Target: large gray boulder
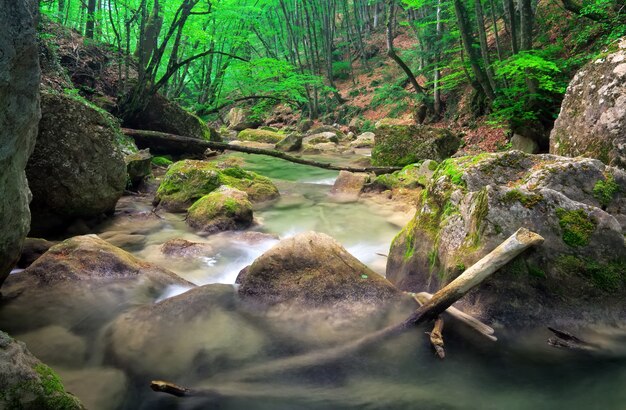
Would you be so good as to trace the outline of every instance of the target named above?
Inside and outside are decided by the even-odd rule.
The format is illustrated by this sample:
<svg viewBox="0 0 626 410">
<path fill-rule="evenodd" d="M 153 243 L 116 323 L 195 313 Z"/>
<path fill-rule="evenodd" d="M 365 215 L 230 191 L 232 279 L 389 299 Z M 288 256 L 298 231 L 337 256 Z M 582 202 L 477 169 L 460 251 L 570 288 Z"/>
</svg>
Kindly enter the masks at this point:
<svg viewBox="0 0 626 410">
<path fill-rule="evenodd" d="M 21 0 L 1 0 L 0 5 L 0 102 L 0 178 L 0 264 L 0 286 L 19 258 L 22 245 L 30 226 L 30 214 L 28 206 L 31 196 L 24 170 L 34 145 L 40 116 L 39 95 L 39 87 L 40 75 L 35 27 L 32 16 L 25 1 Z"/>
<path fill-rule="evenodd" d="M 626 248 L 624 237 L 626 230 L 626 172 L 592 159 L 524 154 L 518 150 L 506 153 L 490 154 L 448 160 L 441 164 L 420 199 L 415 217 L 395 239 L 391 247 L 387 268 L 387 278 L 405 290 L 435 292 L 492 250 L 521 226 L 544 236 L 545 243 L 517 258 L 460 302 L 467 310 L 486 320 L 538 326 L 545 323 L 588 321 L 610 322 L 626 317 Z"/>
<path fill-rule="evenodd" d="M 137 303 L 151 303 L 173 286 L 190 288 L 195 286 L 170 271 L 137 258 L 94 235 L 88 235 L 71 238 L 54 246 L 24 271 L 9 276 L 3 287 L 3 294 L 6 298 L 0 322 L 0 327 L 15 334 L 32 331 L 53 324 L 69 329 L 80 324 L 81 329 L 93 327 L 97 329 L 121 311 Z M 85 322 L 87 315 L 91 319 Z"/>
<path fill-rule="evenodd" d="M 34 357 L 27 349 L 24 343 L 15 340 L 0 330 L 0 409 L 24 409 L 63 410 L 84 409 L 78 399 L 65 391 L 59 377 L 47 366 Z"/>
<path fill-rule="evenodd" d="M 42 114 L 36 146 L 25 171 L 34 197 L 30 207 L 32 215 L 31 235 L 42 236 L 63 228 L 76 219 L 92 219 L 114 212 L 116 203 L 122 195 L 127 182 L 126 166 L 118 140 L 122 138 L 118 125 L 113 117 L 76 98 L 56 93 L 42 93 Z"/>
<path fill-rule="evenodd" d="M 570 83 L 562 104 L 560 113 L 556 121 L 550 137 L 550 153 L 571 157 L 580 156 L 598 159 L 607 164 L 626 168 L 626 37 L 619 42 L 617 50 L 590 63 L 577 73 Z"/>
</svg>

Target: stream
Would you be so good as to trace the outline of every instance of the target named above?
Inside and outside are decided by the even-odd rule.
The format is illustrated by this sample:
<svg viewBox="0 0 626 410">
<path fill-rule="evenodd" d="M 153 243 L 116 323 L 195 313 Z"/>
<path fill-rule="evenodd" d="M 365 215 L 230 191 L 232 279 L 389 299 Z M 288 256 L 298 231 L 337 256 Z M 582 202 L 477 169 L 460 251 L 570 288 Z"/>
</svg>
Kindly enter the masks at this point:
<svg viewBox="0 0 626 410">
<path fill-rule="evenodd" d="M 338 331 L 332 313 L 290 321 L 289 312 L 255 312 L 239 308 L 229 311 L 218 308 L 205 322 L 173 324 L 157 336 L 162 345 L 176 348 L 139 352 L 142 370 L 121 371 L 132 363 L 111 363 L 104 336 L 107 323 L 136 306 L 170 298 L 189 290 L 183 287 L 169 287 L 164 294 L 138 297 L 125 289 L 99 289 L 103 297 L 92 298 L 90 293 L 56 295 L 49 292 L 39 299 L 0 308 L 0 327 L 25 342 L 33 353 L 60 373 L 68 390 L 78 395 L 89 408 L 98 409 L 531 409 L 626 409 L 626 355 L 599 357 L 557 350 L 546 345 L 548 330 L 509 335 L 503 328 L 495 330 L 501 342 L 491 343 L 475 335 L 444 329 L 447 357 L 442 362 L 433 355 L 423 328 L 400 336 L 344 360 L 317 368 L 272 375 L 242 383 L 222 378 L 221 372 L 332 345 L 364 334 L 380 323 L 357 323 Z M 272 178 L 281 192 L 281 199 L 255 208 L 255 225 L 247 231 L 222 233 L 206 237 L 196 235 L 184 222 L 183 215 L 160 213 L 160 218 L 152 217 L 150 198 L 126 196 L 119 202 L 116 216 L 96 229 L 96 233 L 121 238 L 120 246 L 140 258 L 170 269 L 194 284 L 234 284 L 239 271 L 280 240 L 308 230 L 326 233 L 341 242 L 348 251 L 375 271 L 383 275 L 391 241 L 413 214 L 399 203 L 370 200 L 344 203 L 328 194 L 338 173 L 289 163 L 273 158 L 232 154 L 245 162 L 244 168 Z M 189 386 L 207 388 L 218 386 L 220 394 L 180 399 L 150 391 L 148 381 L 160 378 Z M 169 240 L 178 238 L 206 244 L 208 254 L 192 258 L 174 258 L 164 255 L 160 247 Z M 610 334 L 625 352 L 626 336 L 602 329 L 586 335 L 592 339 Z M 175 369 L 187 360 L 195 365 L 188 368 Z M 72 298 L 72 309 L 64 309 L 68 297 Z"/>
</svg>

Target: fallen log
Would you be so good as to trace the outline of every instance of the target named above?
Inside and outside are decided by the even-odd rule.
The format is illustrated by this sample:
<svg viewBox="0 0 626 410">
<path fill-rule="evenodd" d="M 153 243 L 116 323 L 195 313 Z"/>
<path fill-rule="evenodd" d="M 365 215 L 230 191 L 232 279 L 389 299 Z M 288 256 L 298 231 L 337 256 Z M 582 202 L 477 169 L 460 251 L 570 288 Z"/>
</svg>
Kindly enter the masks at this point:
<svg viewBox="0 0 626 410">
<path fill-rule="evenodd" d="M 168 154 L 178 156 L 185 156 L 202 157 L 204 153 L 207 149 L 218 151 L 224 151 L 228 150 L 251 154 L 270 156 L 298 164 L 306 165 L 329 170 L 371 173 L 378 175 L 386 174 L 401 170 L 401 167 L 355 167 L 335 165 L 306 159 L 288 154 L 281 151 L 233 145 L 227 143 L 202 140 L 178 135 L 154 131 L 139 130 L 124 128 L 121 131 L 126 135 L 132 137 L 135 141 L 138 147 L 142 149 L 149 148 L 153 154 L 162 155 Z"/>
<path fill-rule="evenodd" d="M 491 327 L 472 316 L 452 306 L 446 310 L 444 314 L 462 323 L 476 331 L 485 337 L 492 341 L 497 341 L 497 338 L 494 336 L 495 330 Z M 413 295 L 413 298 L 421 305 L 422 305 L 432 298 L 432 294 L 425 292 L 421 292 Z"/>
<path fill-rule="evenodd" d="M 277 359 L 271 362 L 221 374 L 217 376 L 221 382 L 244 381 L 256 377 L 266 377 L 271 374 L 300 370 L 330 363 L 352 355 L 368 347 L 374 346 L 419 324 L 435 319 L 455 302 L 511 260 L 530 247 L 543 243 L 543 237 L 522 227 L 495 249 L 435 294 L 404 321 L 380 330 L 343 345 L 287 358 Z M 204 390 L 195 390 L 194 395 L 202 395 Z M 211 389 L 206 391 L 214 396 L 215 390 Z"/>
<path fill-rule="evenodd" d="M 432 331 L 427 333 L 429 336 L 431 344 L 437 356 L 441 359 L 445 359 L 445 354 L 443 337 L 442 333 L 444 324 L 444 321 L 440 315 L 436 320 Z"/>
</svg>

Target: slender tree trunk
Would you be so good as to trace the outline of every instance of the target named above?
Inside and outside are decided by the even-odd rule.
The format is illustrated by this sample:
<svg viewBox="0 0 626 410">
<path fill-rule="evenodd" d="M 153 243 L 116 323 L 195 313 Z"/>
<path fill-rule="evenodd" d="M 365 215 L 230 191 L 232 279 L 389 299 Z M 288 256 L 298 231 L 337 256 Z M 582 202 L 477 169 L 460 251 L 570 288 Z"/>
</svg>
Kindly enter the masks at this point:
<svg viewBox="0 0 626 410">
<path fill-rule="evenodd" d="M 481 53 L 487 78 L 492 91 L 494 94 L 497 89 L 493 71 L 491 65 L 491 60 L 490 58 L 484 20 L 485 22 L 482 6 L 482 0 L 474 0 L 475 10 Z"/>
<path fill-rule="evenodd" d="M 90 39 L 94 38 L 96 18 L 95 17 L 96 8 L 97 4 L 97 0 L 88 0 L 87 7 L 87 16 L 85 30 L 85 37 Z"/>
</svg>

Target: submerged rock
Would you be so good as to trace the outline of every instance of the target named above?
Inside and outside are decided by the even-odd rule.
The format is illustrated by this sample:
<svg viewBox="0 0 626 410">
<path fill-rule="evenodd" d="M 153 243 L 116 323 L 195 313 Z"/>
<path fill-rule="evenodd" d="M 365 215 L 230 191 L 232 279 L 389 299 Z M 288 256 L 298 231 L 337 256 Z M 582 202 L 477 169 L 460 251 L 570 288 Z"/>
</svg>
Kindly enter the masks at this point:
<svg viewBox="0 0 626 410">
<path fill-rule="evenodd" d="M 403 166 L 429 159 L 437 161 L 441 161 L 451 156 L 460 148 L 461 139 L 456 135 L 446 129 L 413 125 L 402 125 L 382 120 L 377 126 L 375 143 L 372 153 L 372 164 L 378 166 Z"/>
<path fill-rule="evenodd" d="M 253 324 L 248 322 L 237 310 L 236 293 L 231 285 L 212 284 L 198 287 L 180 295 L 155 304 L 147 305 L 125 313 L 113 322 L 107 336 L 110 347 L 109 356 L 112 361 L 119 364 L 132 373 L 150 376 L 169 377 L 178 377 L 199 372 L 205 377 L 249 361 L 258 356 L 261 351 L 267 348 L 268 340 Z"/>
<path fill-rule="evenodd" d="M 243 191 L 225 186 L 223 186 L 204 196 L 197 201 L 189 208 L 186 221 L 193 228 L 205 234 L 209 234 L 221 231 L 245 229 L 251 225 L 253 220 L 253 214 L 252 205 L 248 199 L 248 195 Z"/>
<path fill-rule="evenodd" d="M 61 381 L 55 372 L 32 355 L 27 349 L 24 343 L 15 340 L 0 330 L 0 408 L 7 409 L 73 410 L 71 409 L 85 409 L 78 399 L 65 391 Z"/>
<path fill-rule="evenodd" d="M 550 136 L 550 153 L 572 157 L 581 156 L 598 159 L 607 164 L 626 168 L 626 37 L 619 42 L 618 50 L 589 63 L 578 72 L 570 83 L 562 103 L 561 110 Z"/>
<path fill-rule="evenodd" d="M 250 141 L 255 142 L 276 144 L 277 143 L 284 139 L 285 135 L 277 132 L 267 130 L 259 129 L 245 129 L 238 134 L 237 139 L 241 141 Z"/>
<path fill-rule="evenodd" d="M 626 316 L 626 307 L 622 302 L 626 289 L 626 216 L 623 211 L 626 200 L 626 173 L 618 169 L 604 166 L 600 161 L 582 158 L 573 159 L 549 155 L 530 155 L 517 151 L 499 154 L 485 154 L 448 160 L 439 166 L 430 184 L 421 197 L 415 217 L 395 239 L 391 247 L 387 268 L 387 278 L 405 290 L 434 292 L 492 250 L 520 227 L 524 227 L 541 235 L 546 239 L 543 245 L 520 256 L 467 296 L 460 302 L 465 308 L 483 318 L 498 321 L 539 325 L 553 320 L 572 321 L 587 319 L 608 322 Z"/>
<path fill-rule="evenodd" d="M 161 206 L 171 212 L 184 212 L 197 200 L 224 185 L 238 189 L 247 193 L 251 201 L 266 201 L 280 196 L 278 190 L 270 179 L 242 169 L 237 166 L 226 166 L 222 168 L 216 163 L 202 161 L 184 160 L 170 166 L 158 190 L 153 204 Z"/>
<path fill-rule="evenodd" d="M 39 69 L 36 25 L 29 10 L 28 3 L 23 0 L 5 1 L 0 9 L 0 102 L 0 170 L 0 227 L 0 286 L 19 259 L 22 244 L 29 230 L 30 220 L 29 204 L 31 196 L 24 170 L 28 159 L 32 152 L 37 134 L 37 125 L 40 117 L 39 94 L 40 71 Z"/>
<path fill-rule="evenodd" d="M 211 245 L 203 243 L 192 242 L 181 238 L 176 238 L 168 241 L 163 244 L 160 249 L 163 254 L 172 257 L 193 257 L 213 254 L 213 249 Z"/>
<path fill-rule="evenodd" d="M 114 212 L 116 203 L 122 195 L 127 182 L 126 167 L 118 140 L 122 138 L 119 127 L 115 119 L 108 114 L 89 105 L 81 100 L 60 94 L 44 93 L 42 97 L 42 115 L 36 147 L 28 163 L 26 171 L 33 197 L 30 208 L 32 214 L 31 235 L 39 236 L 63 229 L 77 219 L 91 219 L 100 217 L 105 214 Z"/>
</svg>

